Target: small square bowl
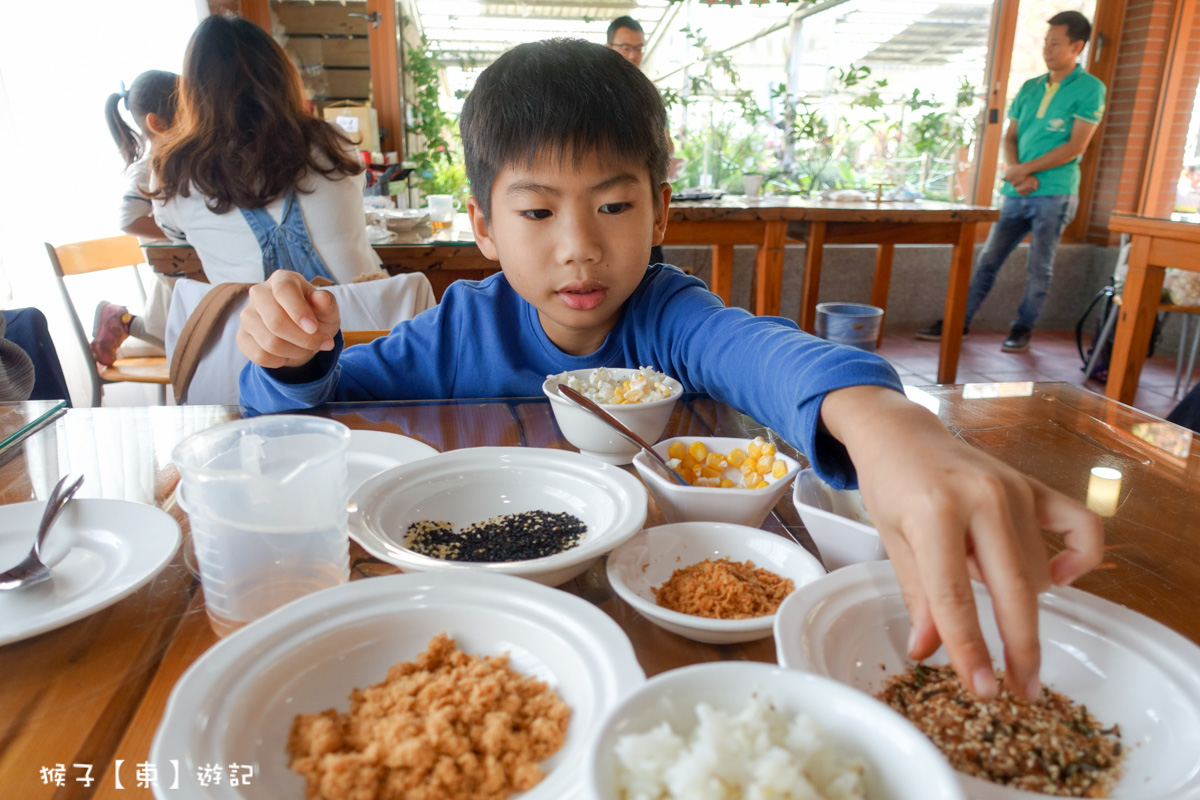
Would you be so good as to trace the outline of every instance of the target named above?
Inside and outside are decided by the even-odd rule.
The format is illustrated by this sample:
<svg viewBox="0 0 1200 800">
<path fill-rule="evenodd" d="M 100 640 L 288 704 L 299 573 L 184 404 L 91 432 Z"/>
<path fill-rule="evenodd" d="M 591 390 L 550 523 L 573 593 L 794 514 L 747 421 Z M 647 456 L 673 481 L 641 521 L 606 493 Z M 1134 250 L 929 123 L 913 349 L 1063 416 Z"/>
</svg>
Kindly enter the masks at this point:
<svg viewBox="0 0 1200 800">
<path fill-rule="evenodd" d="M 821 558 L 827 568 L 832 571 L 851 564 L 886 559 L 887 555 L 878 532 L 870 523 L 858 490 L 835 490 L 819 478 L 813 470 L 807 469 L 800 472 L 794 484 L 793 500 L 805 527 L 819 550 Z"/>
<path fill-rule="evenodd" d="M 629 464 L 640 450 L 639 446 L 630 442 L 604 422 L 560 396 L 556 387 L 568 377 L 573 376 L 585 381 L 593 369 L 583 369 L 552 376 L 543 383 L 543 392 L 549 398 L 555 418 L 565 438 L 582 453 L 606 463 L 621 465 Z M 672 391 L 669 397 L 652 402 L 616 405 L 612 404 L 598 404 L 647 442 L 655 442 L 661 435 L 683 390 L 682 383 L 668 376 L 664 382 Z M 640 370 L 624 368 L 608 368 L 610 375 L 619 380 L 625 380 Z"/>
<path fill-rule="evenodd" d="M 721 644 L 758 640 L 771 635 L 775 614 L 747 619 L 721 620 L 681 613 L 658 606 L 653 589 L 662 585 L 675 571 L 707 559 L 727 558 L 739 562 L 750 560 L 755 566 L 792 580 L 797 589 L 825 575 L 825 570 L 817 559 L 803 548 L 779 535 L 744 526 L 724 523 L 690 522 L 659 526 L 642 531 L 610 554 L 606 573 L 615 592 L 645 618 L 667 630 L 696 641 Z"/>
<path fill-rule="evenodd" d="M 789 482 L 800 472 L 800 462 L 778 452 L 775 457 L 787 464 L 788 470 L 782 478 L 765 477 L 770 486 L 763 489 L 724 488 L 680 485 L 671 480 L 652 464 L 650 455 L 640 451 L 633 459 L 633 463 L 648 491 L 658 504 L 668 522 L 702 521 L 725 522 L 754 527 L 760 526 L 783 495 Z M 700 441 L 709 452 L 729 453 L 734 447 L 746 451 L 749 440 L 739 438 L 686 436 L 666 439 L 653 446 L 654 450 L 667 459 L 671 444 L 678 441 L 688 445 Z"/>
</svg>

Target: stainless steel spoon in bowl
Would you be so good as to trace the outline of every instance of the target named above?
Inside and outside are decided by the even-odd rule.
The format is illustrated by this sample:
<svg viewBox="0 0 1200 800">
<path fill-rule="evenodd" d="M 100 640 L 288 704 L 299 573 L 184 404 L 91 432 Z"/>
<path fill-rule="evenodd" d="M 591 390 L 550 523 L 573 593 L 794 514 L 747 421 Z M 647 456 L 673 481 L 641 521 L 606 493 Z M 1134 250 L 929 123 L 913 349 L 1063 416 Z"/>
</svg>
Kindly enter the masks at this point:
<svg viewBox="0 0 1200 800">
<path fill-rule="evenodd" d="M 41 561 L 40 554 L 42 545 L 50 529 L 66 504 L 80 487 L 84 479 L 82 474 L 64 489 L 71 476 L 67 475 L 62 478 L 51 492 L 37 530 L 34 544 L 29 554 L 16 566 L 0 574 L 0 591 L 13 590 L 43 582 L 51 577 L 51 570 Z"/>
<path fill-rule="evenodd" d="M 634 444 L 639 446 L 677 483 L 684 486 L 691 485 L 676 471 L 669 466 L 666 460 L 638 435 L 597 404 L 574 389 L 564 384 L 558 384 L 557 389 L 559 395 L 573 404 L 593 415 L 610 426 L 618 433 Z"/>
</svg>

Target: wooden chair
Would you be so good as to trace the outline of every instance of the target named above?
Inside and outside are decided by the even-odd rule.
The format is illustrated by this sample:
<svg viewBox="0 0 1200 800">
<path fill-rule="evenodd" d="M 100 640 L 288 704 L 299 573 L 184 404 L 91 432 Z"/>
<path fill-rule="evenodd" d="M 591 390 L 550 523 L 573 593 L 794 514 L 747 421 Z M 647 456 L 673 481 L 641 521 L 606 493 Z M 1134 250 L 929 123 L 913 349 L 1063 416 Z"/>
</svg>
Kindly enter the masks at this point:
<svg viewBox="0 0 1200 800">
<path fill-rule="evenodd" d="M 380 330 L 342 330 L 345 348 L 355 345 L 368 343 L 374 340 L 388 335 L 391 331 L 384 329 Z"/>
<path fill-rule="evenodd" d="M 123 235 L 114 237 L 60 245 L 45 244 L 65 304 L 69 312 L 79 346 L 89 364 L 93 363 L 88 334 L 81 321 L 66 284 L 66 277 L 117 268 L 132 267 L 137 275 L 136 266 L 146 262 L 137 241 L 133 236 Z M 169 382 L 166 357 L 118 359 L 113 366 L 89 370 L 92 387 L 92 407 L 101 406 L 102 386 L 107 383 L 128 382 L 158 384 L 159 404 L 165 403 L 165 388 Z M 138 275 L 138 286 L 144 300 L 145 290 Z"/>
<path fill-rule="evenodd" d="M 1157 313 L 1181 313 L 1181 334 L 1178 348 L 1174 390 L 1172 397 L 1178 397 L 1188 391 L 1200 347 L 1200 320 L 1197 320 L 1196 330 L 1189 343 L 1189 323 L 1193 315 L 1200 315 L 1200 306 L 1183 306 L 1160 302 Z M 1090 359 L 1085 368 L 1085 376 L 1090 376 L 1106 344 L 1113 334 L 1119 316 L 1122 298 L 1119 294 L 1113 297 L 1113 308 L 1104 322 Z"/>
</svg>

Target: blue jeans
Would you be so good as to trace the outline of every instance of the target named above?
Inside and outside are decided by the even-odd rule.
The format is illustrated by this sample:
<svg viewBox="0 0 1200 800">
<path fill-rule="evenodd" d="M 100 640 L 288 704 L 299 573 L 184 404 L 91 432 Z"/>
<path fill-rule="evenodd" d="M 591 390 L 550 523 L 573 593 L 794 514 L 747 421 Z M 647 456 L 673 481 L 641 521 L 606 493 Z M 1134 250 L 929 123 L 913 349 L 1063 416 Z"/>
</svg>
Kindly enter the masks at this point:
<svg viewBox="0 0 1200 800">
<path fill-rule="evenodd" d="M 969 325 L 993 286 L 999 269 L 1025 236 L 1032 233 L 1027 266 L 1028 275 L 1022 299 L 1013 325 L 1032 329 L 1038 319 L 1051 280 L 1054 258 L 1063 228 L 1074 218 L 1078 205 L 1078 195 L 1050 195 L 1025 197 L 1005 196 L 1000 218 L 993 226 L 978 259 L 969 287 L 965 324 Z"/>
</svg>

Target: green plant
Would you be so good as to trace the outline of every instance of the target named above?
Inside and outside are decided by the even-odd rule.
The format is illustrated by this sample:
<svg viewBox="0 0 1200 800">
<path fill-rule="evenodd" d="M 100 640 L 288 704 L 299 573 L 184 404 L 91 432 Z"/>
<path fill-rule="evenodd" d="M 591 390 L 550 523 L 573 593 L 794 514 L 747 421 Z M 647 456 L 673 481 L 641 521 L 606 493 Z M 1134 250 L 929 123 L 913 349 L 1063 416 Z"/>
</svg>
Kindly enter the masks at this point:
<svg viewBox="0 0 1200 800">
<path fill-rule="evenodd" d="M 421 182 L 432 179 L 439 165 L 452 166 L 456 161 L 445 132 L 452 126 L 452 118 L 440 107 L 440 68 L 438 62 L 430 53 L 426 37 L 422 34 L 417 45 L 409 44 L 405 51 L 405 70 L 414 88 L 409 122 L 406 127 L 408 133 L 416 135 L 422 143 L 423 149 L 408 154 L 408 159 L 416 163 L 416 175 Z M 410 24 L 408 18 L 402 18 L 402 25 L 406 28 Z"/>
<path fill-rule="evenodd" d="M 459 159 L 451 163 L 438 162 L 435 166 L 430 177 L 423 177 L 420 182 L 421 191 L 427 196 L 433 194 L 445 194 L 454 196 L 462 203 L 464 208 L 466 200 L 469 195 L 469 186 L 464 163 Z"/>
<path fill-rule="evenodd" d="M 778 119 L 770 121 L 782 134 L 782 142 L 776 155 L 777 169 L 766 176 L 767 182 L 783 193 L 811 194 L 824 188 L 838 188 L 858 183 L 860 177 L 848 156 L 869 134 L 877 119 L 863 119 L 861 114 L 851 113 L 856 107 L 878 112 L 886 105 L 880 92 L 888 86 L 886 80 L 868 81 L 871 75 L 870 67 L 849 65 L 846 69 L 830 68 L 834 73 L 831 90 L 819 97 L 789 94 L 785 86 L 778 86 L 771 94 L 782 110 Z M 840 107 L 830 104 L 829 97 L 840 101 Z"/>
<path fill-rule="evenodd" d="M 762 161 L 764 142 L 762 134 L 754 129 L 747 132 L 732 119 L 721 119 L 707 130 L 690 133 L 678 139 L 675 154 L 683 162 L 681 170 L 673 183 L 676 190 L 700 186 L 702 173 L 712 177 L 712 185 L 733 193 L 742 192 L 742 177 L 745 172 L 762 172 L 768 165 Z"/>
</svg>

